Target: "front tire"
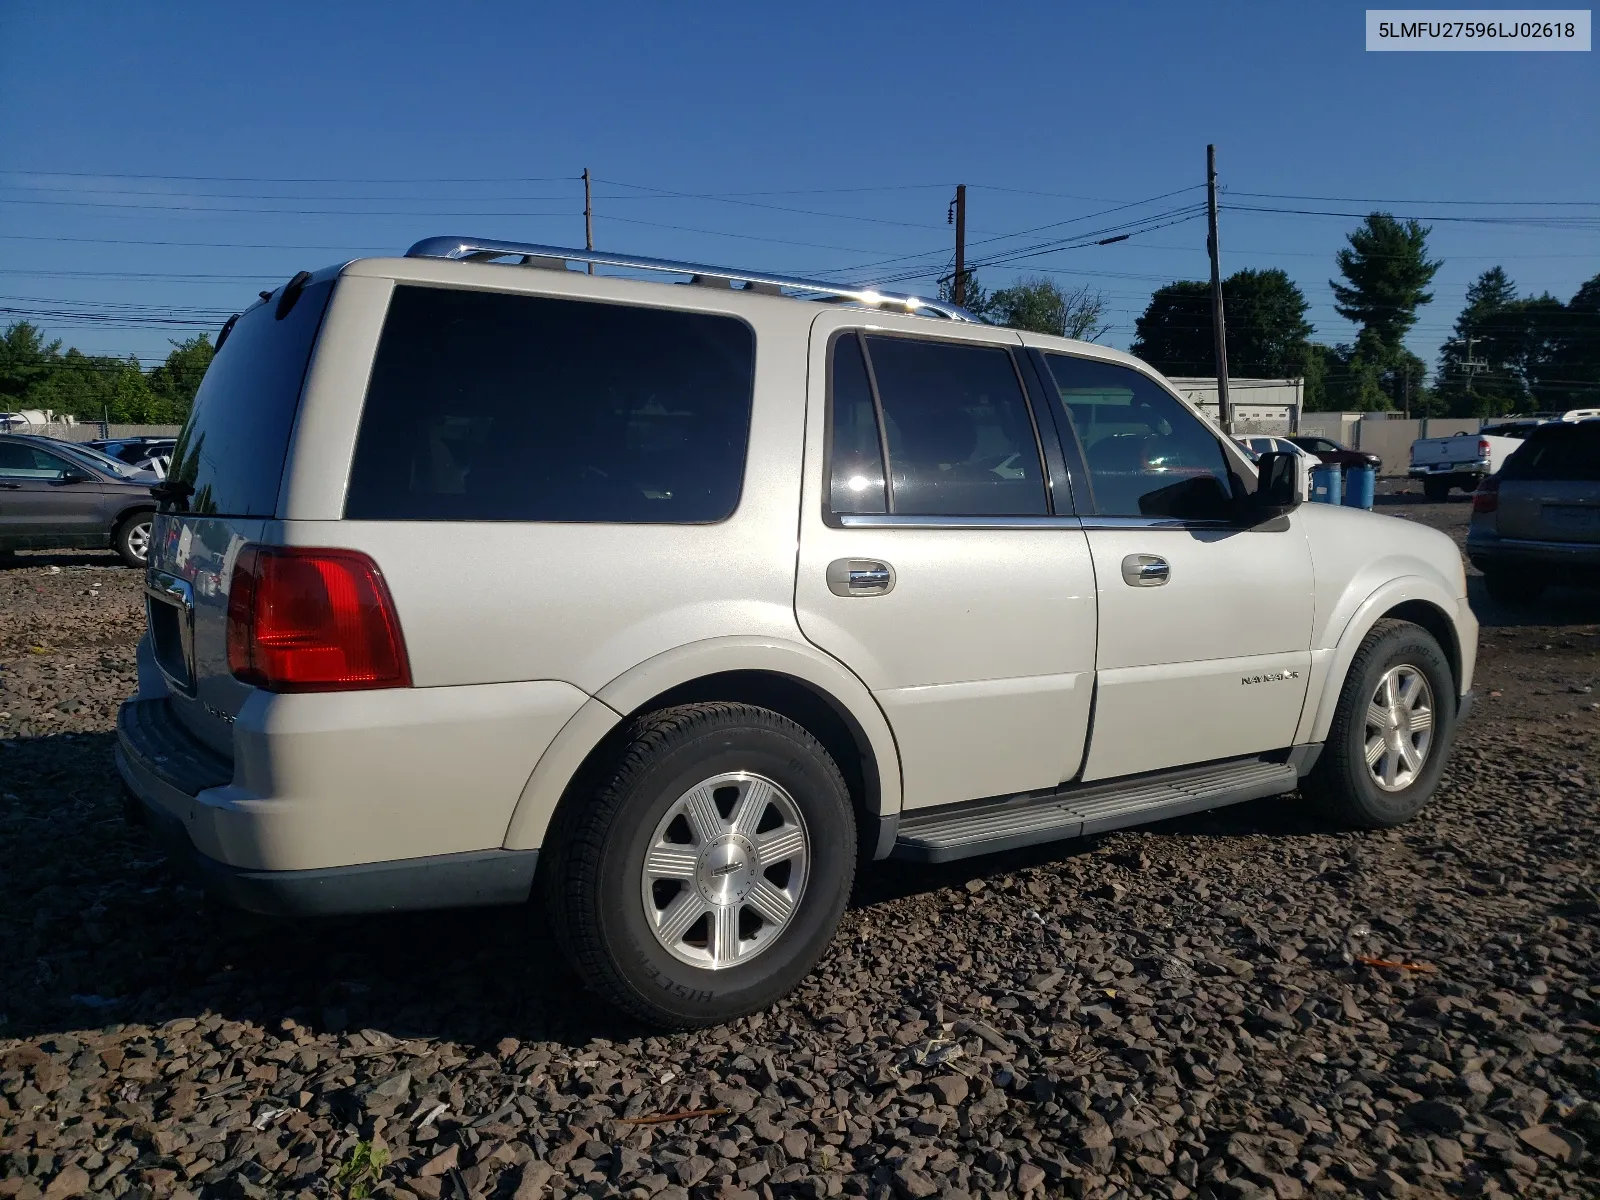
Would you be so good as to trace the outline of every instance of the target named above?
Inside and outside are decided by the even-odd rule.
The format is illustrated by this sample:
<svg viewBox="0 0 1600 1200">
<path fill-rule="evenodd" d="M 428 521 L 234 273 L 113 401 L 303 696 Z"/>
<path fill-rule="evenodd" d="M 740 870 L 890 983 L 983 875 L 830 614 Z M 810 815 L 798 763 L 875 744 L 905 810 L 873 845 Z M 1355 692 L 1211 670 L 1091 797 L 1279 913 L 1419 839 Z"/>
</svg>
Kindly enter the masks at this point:
<svg viewBox="0 0 1600 1200">
<path fill-rule="evenodd" d="M 140 569 L 147 566 L 152 535 L 154 515 L 151 511 L 133 513 L 120 522 L 113 535 L 113 547 L 127 566 Z"/>
<path fill-rule="evenodd" d="M 1383 619 L 1369 632 L 1351 663 L 1325 746 L 1312 772 L 1301 783 L 1301 791 L 1339 822 L 1363 828 L 1387 828 L 1406 823 L 1422 809 L 1437 787 L 1455 724 L 1456 698 L 1450 666 L 1437 641 L 1423 628 L 1406 621 Z"/>
<path fill-rule="evenodd" d="M 586 984 L 616 1007 L 650 1024 L 684 1029 L 716 1023 L 764 1009 L 790 991 L 809 973 L 835 933 L 853 881 L 858 843 L 850 795 L 837 766 L 822 745 L 803 728 L 775 712 L 738 703 L 703 703 L 665 709 L 637 719 L 595 792 L 583 786 L 567 797 L 553 827 L 541 873 L 544 896 L 564 953 Z"/>
</svg>

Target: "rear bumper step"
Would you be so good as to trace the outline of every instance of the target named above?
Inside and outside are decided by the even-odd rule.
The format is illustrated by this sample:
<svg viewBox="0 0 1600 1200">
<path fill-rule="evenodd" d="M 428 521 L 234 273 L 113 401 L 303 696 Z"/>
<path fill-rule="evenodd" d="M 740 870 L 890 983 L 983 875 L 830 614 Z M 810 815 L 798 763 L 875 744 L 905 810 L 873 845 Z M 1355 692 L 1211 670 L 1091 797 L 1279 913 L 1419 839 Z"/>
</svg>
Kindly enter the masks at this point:
<svg viewBox="0 0 1600 1200">
<path fill-rule="evenodd" d="M 1077 785 L 1041 796 L 1004 799 L 902 817 L 891 857 L 922 862 L 942 862 L 1117 829 L 1288 792 L 1295 788 L 1300 774 L 1291 764 L 1251 759 L 1135 777 L 1101 784 Z"/>
</svg>

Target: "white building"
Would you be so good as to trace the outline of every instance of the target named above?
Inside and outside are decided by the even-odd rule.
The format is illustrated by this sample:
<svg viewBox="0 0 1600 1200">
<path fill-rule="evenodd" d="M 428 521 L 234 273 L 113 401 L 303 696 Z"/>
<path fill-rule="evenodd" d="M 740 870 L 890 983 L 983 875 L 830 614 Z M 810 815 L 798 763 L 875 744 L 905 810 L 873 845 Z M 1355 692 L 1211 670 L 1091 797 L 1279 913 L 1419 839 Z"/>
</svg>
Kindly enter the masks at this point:
<svg viewBox="0 0 1600 1200">
<path fill-rule="evenodd" d="M 1237 434 L 1298 432 L 1302 410 L 1304 378 L 1271 379 L 1229 378 L 1229 393 L 1233 430 Z M 1180 393 L 1215 422 L 1218 414 L 1217 380 L 1213 377 L 1198 378 L 1170 378 L 1171 382 Z"/>
</svg>

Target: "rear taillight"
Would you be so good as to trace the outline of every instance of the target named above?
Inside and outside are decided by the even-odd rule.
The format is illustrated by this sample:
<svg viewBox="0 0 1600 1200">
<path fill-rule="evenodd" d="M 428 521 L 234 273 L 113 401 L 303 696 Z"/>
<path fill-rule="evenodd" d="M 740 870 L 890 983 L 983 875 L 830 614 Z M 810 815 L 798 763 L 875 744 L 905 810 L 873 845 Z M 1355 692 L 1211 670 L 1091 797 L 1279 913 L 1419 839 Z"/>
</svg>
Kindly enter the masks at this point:
<svg viewBox="0 0 1600 1200">
<path fill-rule="evenodd" d="M 1491 476 L 1482 480 L 1475 491 L 1473 497 L 1473 512 L 1478 513 L 1492 513 L 1497 511 L 1499 482 L 1498 478 Z"/>
<path fill-rule="evenodd" d="M 364 554 L 347 550 L 247 546 L 238 556 L 231 581 L 226 636 L 228 663 L 232 675 L 247 683 L 274 692 L 340 691 L 411 686 L 409 665 L 393 602 L 377 566 Z"/>
<path fill-rule="evenodd" d="M 1488 460 L 1491 455 L 1491 445 L 1487 438 L 1480 438 L 1478 445 L 1478 455 L 1480 459 Z"/>
</svg>

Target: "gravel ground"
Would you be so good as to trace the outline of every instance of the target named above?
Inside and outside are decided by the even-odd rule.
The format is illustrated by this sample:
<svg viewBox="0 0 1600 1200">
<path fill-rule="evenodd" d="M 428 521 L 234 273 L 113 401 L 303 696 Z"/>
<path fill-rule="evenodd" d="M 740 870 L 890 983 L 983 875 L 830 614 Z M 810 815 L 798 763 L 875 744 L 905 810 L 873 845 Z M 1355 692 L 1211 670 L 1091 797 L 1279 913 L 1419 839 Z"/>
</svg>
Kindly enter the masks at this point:
<svg viewBox="0 0 1600 1200">
<path fill-rule="evenodd" d="M 25 554 L 0 575 L 0 1198 L 139 1196 L 647 1197 L 1026 1196 L 1600 1195 L 1600 629 L 1597 597 L 1559 590 L 1528 611 L 1497 611 L 1472 583 L 1484 629 L 1477 684 L 1482 699 L 1429 810 L 1402 831 L 1350 834 L 1317 822 L 1290 796 L 1094 840 L 932 869 L 883 864 L 867 873 L 833 948 L 800 991 L 766 1014 L 691 1035 L 654 1036 L 598 1009 L 561 965 L 536 910 L 273 923 L 217 908 L 176 878 L 144 834 L 122 822 L 111 756 L 115 704 L 132 689 L 139 578 L 106 555 Z M 1467 501 L 1435 505 L 1386 482 L 1382 510 L 1465 535 Z"/>
</svg>

